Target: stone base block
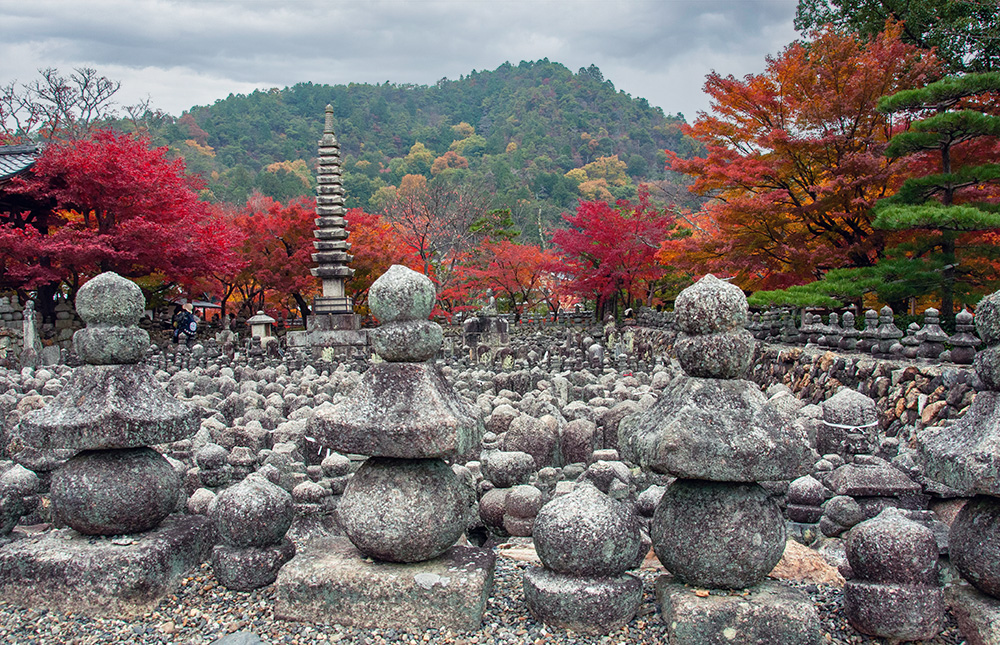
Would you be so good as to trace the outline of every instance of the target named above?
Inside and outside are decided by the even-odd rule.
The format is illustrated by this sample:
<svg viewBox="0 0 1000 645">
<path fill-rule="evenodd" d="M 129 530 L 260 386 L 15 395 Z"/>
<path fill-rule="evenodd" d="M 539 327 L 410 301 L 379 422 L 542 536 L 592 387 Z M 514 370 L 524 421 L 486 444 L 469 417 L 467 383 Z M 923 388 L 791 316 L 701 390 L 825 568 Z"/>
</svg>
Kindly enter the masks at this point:
<svg viewBox="0 0 1000 645">
<path fill-rule="evenodd" d="M 158 528 L 146 533 L 103 539 L 80 535 L 69 528 L 14 540 L 0 548 L 0 599 L 15 605 L 34 608 L 43 607 L 53 611 L 78 613 L 90 617 L 130 617 L 150 611 L 168 593 L 173 590 L 184 573 L 208 558 L 217 538 L 213 524 L 204 516 L 173 516 L 166 519 Z"/>
<path fill-rule="evenodd" d="M 960 630 L 968 645 L 1000 645 L 1000 600 L 986 595 L 971 586 L 962 584 L 949 587 L 945 590 L 946 603 L 956 619 Z"/>
<path fill-rule="evenodd" d="M 469 631 L 480 629 L 487 599 L 492 589 L 496 557 L 491 550 L 472 547 L 453 547 L 440 557 L 426 562 L 399 564 L 372 561 L 359 552 L 347 538 L 318 538 L 302 547 L 297 555 L 281 569 L 275 584 L 274 614 L 277 618 L 369 628 L 415 630 L 435 628 Z"/>
<path fill-rule="evenodd" d="M 696 595 L 694 588 L 674 582 L 671 576 L 660 576 L 656 582 L 656 596 L 662 619 L 670 628 L 669 645 L 730 645 L 737 643 L 744 645 L 818 645 L 823 642 L 819 617 L 810 598 L 805 594 L 774 581 L 767 580 L 751 588 L 748 594 L 729 595 L 720 591 L 704 597 Z"/>
<path fill-rule="evenodd" d="M 876 584 L 851 580 L 844 585 L 844 605 L 845 613 L 852 627 L 861 633 L 890 639 L 905 640 L 929 640 L 938 634 L 943 626 L 944 612 L 943 594 L 940 588 L 915 585 Z"/>
<path fill-rule="evenodd" d="M 579 577 L 558 573 L 539 567 L 525 569 L 523 581 L 525 599 L 529 609 L 536 619 L 549 625 L 589 634 L 605 634 L 618 629 L 629 622 L 635 615 L 642 600 L 642 583 L 637 577 L 627 574 L 612 578 Z"/>
<path fill-rule="evenodd" d="M 286 536 L 280 543 L 264 547 L 239 548 L 223 545 L 216 546 L 212 553 L 212 565 L 214 574 L 221 584 L 229 589 L 239 591 L 249 591 L 266 586 L 274 582 L 281 567 L 293 557 L 296 551 L 294 543 Z"/>
<path fill-rule="evenodd" d="M 310 321 L 308 330 L 289 332 L 286 337 L 286 341 L 290 347 L 312 348 L 317 356 L 325 348 L 366 348 L 369 342 L 367 330 L 359 329 L 359 317 L 353 314 L 345 314 L 341 315 L 331 314 L 330 315 L 314 316 Z"/>
</svg>

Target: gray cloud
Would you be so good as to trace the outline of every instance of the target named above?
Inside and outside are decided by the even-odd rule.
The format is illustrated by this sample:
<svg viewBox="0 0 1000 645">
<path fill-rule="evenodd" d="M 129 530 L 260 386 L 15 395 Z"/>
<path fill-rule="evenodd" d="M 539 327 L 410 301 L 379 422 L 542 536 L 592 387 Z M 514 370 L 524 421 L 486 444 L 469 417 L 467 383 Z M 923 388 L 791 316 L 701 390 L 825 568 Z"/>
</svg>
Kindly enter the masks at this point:
<svg viewBox="0 0 1000 645">
<path fill-rule="evenodd" d="M 86 65 L 123 82 L 120 98 L 124 103 L 149 95 L 153 104 L 173 114 L 236 93 L 309 81 L 318 83 L 383 82 L 426 84 L 509 62 L 547 58 L 575 69 L 595 63 L 619 89 L 646 98 L 669 113 L 684 112 L 689 118 L 709 104 L 700 89 L 709 70 L 738 76 L 763 69 L 765 55 L 776 53 L 796 36 L 791 24 L 797 0 L 465 0 L 284 0 L 231 2 L 219 0 L 90 0 L 86 2 L 0 0 L 0 83 L 32 80 L 39 68 L 56 67 L 65 72 Z"/>
</svg>

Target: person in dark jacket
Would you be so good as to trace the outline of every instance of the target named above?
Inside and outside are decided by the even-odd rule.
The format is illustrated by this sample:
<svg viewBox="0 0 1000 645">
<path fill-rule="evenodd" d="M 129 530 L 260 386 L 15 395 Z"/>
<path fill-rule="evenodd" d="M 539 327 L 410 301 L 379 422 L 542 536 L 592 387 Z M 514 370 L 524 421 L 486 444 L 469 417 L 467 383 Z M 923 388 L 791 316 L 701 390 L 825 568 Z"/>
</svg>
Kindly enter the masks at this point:
<svg viewBox="0 0 1000 645">
<path fill-rule="evenodd" d="M 175 329 L 173 335 L 173 342 L 177 345 L 182 334 L 188 344 L 195 338 L 197 327 L 197 318 L 193 312 L 193 307 L 189 302 L 183 305 L 182 309 L 174 318 Z"/>
</svg>

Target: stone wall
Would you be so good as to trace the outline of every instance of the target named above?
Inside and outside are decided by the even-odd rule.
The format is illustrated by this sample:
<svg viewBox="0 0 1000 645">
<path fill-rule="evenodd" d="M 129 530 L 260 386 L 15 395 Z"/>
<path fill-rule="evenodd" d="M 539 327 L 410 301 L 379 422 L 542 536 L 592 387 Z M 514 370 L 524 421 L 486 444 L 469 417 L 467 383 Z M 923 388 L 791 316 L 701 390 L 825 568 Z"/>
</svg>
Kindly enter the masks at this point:
<svg viewBox="0 0 1000 645">
<path fill-rule="evenodd" d="M 775 384 L 785 384 L 800 400 L 817 404 L 834 395 L 840 387 L 845 386 L 875 399 L 879 420 L 880 434 L 884 437 L 896 437 L 902 445 L 909 443 L 917 429 L 935 425 L 963 415 L 981 386 L 972 367 L 926 360 L 883 360 L 859 353 L 833 352 L 823 348 L 799 347 L 758 342 L 751 369 L 746 377 L 765 388 Z M 635 328 L 636 338 L 654 347 L 654 351 L 671 354 L 676 333 L 670 329 Z"/>
<path fill-rule="evenodd" d="M 962 416 L 971 403 L 979 384 L 972 367 L 921 361 L 878 360 L 861 354 L 839 353 L 818 349 L 791 347 L 759 343 L 748 378 L 765 387 L 779 383 L 787 385 L 797 397 L 810 403 L 819 403 L 833 395 L 843 385 L 875 399 L 881 433 L 887 437 L 897 437 L 901 444 L 908 443 L 916 430 Z"/>
</svg>

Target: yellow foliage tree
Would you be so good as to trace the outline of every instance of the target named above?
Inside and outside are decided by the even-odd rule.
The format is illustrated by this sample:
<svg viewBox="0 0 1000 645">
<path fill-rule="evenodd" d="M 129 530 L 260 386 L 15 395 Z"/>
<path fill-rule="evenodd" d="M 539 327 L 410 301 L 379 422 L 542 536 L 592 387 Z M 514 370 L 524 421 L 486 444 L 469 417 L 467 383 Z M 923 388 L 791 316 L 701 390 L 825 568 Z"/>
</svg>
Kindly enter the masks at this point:
<svg viewBox="0 0 1000 645">
<path fill-rule="evenodd" d="M 604 179 L 597 179 L 595 180 L 589 180 L 585 181 L 579 185 L 578 189 L 583 197 L 589 201 L 598 201 L 613 202 L 614 198 L 608 189 L 608 182 Z"/>
<path fill-rule="evenodd" d="M 411 174 L 415 174 L 424 175 L 429 172 L 434 159 L 434 154 L 422 143 L 418 141 L 411 148 L 409 152 L 404 159 L 404 164 L 407 171 Z"/>
<path fill-rule="evenodd" d="M 402 177 L 398 191 L 399 195 L 414 195 L 426 190 L 427 186 L 427 181 L 426 176 L 414 174 L 408 174 Z"/>
<path fill-rule="evenodd" d="M 588 180 L 587 174 L 585 170 L 581 168 L 575 168 L 565 173 L 565 177 L 566 177 L 574 181 L 579 185 Z"/>
<path fill-rule="evenodd" d="M 283 170 L 298 177 L 306 187 L 311 187 L 312 173 L 306 162 L 299 158 L 298 160 L 290 161 L 275 162 L 268 165 L 263 169 L 267 172 L 274 173 Z"/>
<path fill-rule="evenodd" d="M 586 173 L 587 178 L 590 180 L 604 179 L 609 185 L 616 186 L 623 186 L 627 184 L 629 179 L 626 173 L 627 164 L 619 160 L 617 154 L 609 157 L 599 157 L 594 161 L 585 165 L 583 169 Z"/>
</svg>

